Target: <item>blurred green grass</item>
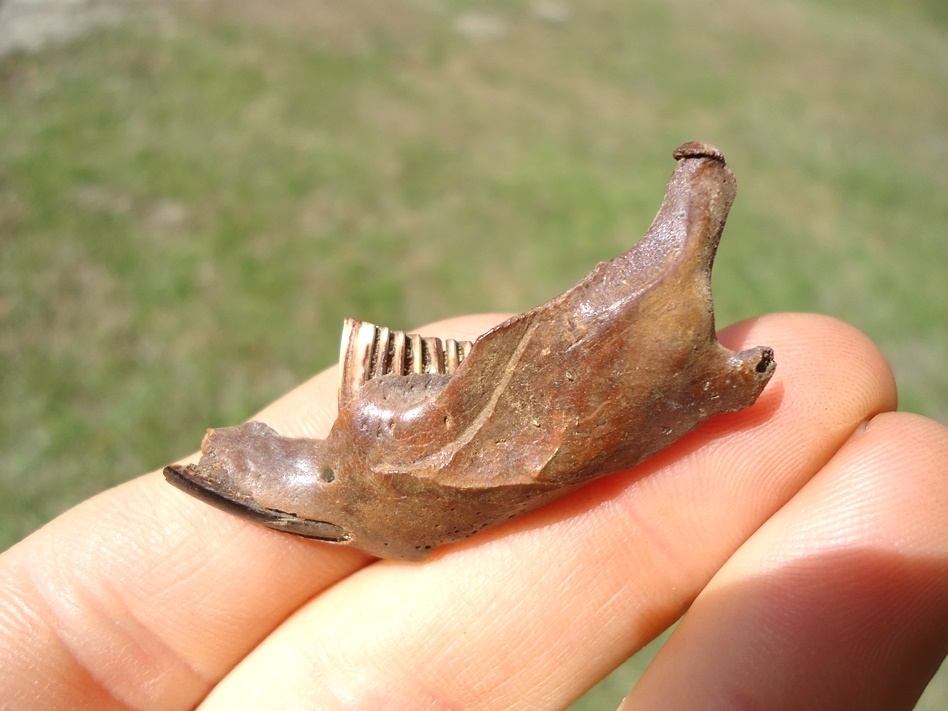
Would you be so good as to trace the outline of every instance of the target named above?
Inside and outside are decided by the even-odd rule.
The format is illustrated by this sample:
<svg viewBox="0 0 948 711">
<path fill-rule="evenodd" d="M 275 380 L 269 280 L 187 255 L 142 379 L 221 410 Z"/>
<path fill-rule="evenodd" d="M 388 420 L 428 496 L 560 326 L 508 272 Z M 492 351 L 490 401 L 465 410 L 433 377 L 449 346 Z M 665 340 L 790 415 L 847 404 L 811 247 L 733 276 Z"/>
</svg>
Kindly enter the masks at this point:
<svg viewBox="0 0 948 711">
<path fill-rule="evenodd" d="M 348 315 L 403 329 L 464 312 L 521 310 L 551 297 L 639 239 L 660 203 L 674 147 L 689 138 L 713 142 L 724 151 L 739 180 L 739 194 L 719 254 L 713 281 L 719 324 L 773 310 L 816 310 L 853 322 L 879 343 L 897 370 L 902 407 L 948 422 L 948 240 L 948 14 L 939 2 L 720 2 L 712 14 L 698 1 L 550 4 L 410 0 L 313 4 L 283 0 L 271 3 L 180 3 L 95 32 L 67 46 L 0 59 L 0 505 L 0 548 L 5 548 L 75 502 L 194 450 L 205 427 L 238 422 L 336 358 L 340 323 Z M 576 708 L 606 708 L 622 695 L 606 690 Z"/>
</svg>

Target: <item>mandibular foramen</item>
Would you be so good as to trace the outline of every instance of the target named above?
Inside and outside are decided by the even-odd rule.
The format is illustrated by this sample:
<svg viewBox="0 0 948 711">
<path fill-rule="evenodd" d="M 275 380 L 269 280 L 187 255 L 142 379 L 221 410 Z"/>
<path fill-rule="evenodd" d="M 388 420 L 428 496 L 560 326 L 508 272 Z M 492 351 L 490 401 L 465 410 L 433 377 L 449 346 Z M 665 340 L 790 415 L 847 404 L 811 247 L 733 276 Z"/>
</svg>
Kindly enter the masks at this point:
<svg viewBox="0 0 948 711">
<path fill-rule="evenodd" d="M 735 179 L 717 148 L 692 141 L 674 151 L 677 162 L 659 212 L 646 236 L 627 253 L 599 265 L 577 285 L 546 303 L 502 323 L 471 343 L 423 337 L 347 319 L 343 332 L 338 416 L 326 440 L 286 438 L 259 422 L 207 431 L 199 464 L 166 466 L 164 475 L 173 484 L 214 505 L 282 531 L 355 547 L 380 557 L 420 560 L 440 544 L 462 539 L 548 503 L 592 479 L 637 465 L 716 414 L 752 406 L 776 369 L 772 351 L 764 346 L 734 353 L 716 340 L 710 286 L 712 263 L 735 192 Z"/>
</svg>

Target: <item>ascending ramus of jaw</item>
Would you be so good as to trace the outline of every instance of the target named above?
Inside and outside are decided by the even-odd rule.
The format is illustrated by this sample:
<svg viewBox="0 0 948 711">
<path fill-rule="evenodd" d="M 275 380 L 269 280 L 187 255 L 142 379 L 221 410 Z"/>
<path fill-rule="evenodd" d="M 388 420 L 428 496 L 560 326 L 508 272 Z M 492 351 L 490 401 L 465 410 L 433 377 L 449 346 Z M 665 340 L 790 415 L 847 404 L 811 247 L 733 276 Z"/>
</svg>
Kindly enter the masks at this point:
<svg viewBox="0 0 948 711">
<path fill-rule="evenodd" d="M 165 473 L 170 482 L 214 505 L 282 531 L 359 548 L 377 556 L 420 561 L 442 543 L 461 540 L 548 503 L 592 479 L 636 465 L 716 414 L 752 406 L 775 370 L 773 351 L 765 346 L 734 353 L 716 340 L 710 286 L 712 263 L 735 192 L 735 179 L 717 148 L 692 141 L 674 151 L 677 161 L 661 209 L 644 238 L 625 254 L 596 266 L 584 280 L 551 301 L 506 321 L 479 337 L 473 344 L 409 334 L 350 319 L 345 322 L 341 348 L 339 414 L 326 440 L 286 438 L 260 422 L 208 431 L 199 464 L 167 466 Z"/>
</svg>

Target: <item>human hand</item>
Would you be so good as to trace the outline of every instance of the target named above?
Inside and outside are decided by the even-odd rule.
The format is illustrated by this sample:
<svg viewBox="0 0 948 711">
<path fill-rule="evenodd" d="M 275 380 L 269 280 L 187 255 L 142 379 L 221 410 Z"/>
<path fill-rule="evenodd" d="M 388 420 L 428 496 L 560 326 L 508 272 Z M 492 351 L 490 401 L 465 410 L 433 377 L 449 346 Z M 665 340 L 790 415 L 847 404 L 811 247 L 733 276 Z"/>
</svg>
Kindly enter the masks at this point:
<svg viewBox="0 0 948 711">
<path fill-rule="evenodd" d="M 0 556 L 0 708 L 204 708 L 462 708 L 467 709 L 562 708 L 687 611 L 683 620 L 622 708 L 911 708 L 948 647 L 948 429 L 922 417 L 893 411 L 896 391 L 887 363 L 866 338 L 844 324 L 816 315 L 774 315 L 726 329 L 720 340 L 733 349 L 764 342 L 775 347 L 777 372 L 755 407 L 715 419 L 633 470 L 607 476 L 538 511 L 465 541 L 438 549 L 424 564 L 374 560 L 355 550 L 281 534 L 213 509 L 167 485 L 158 472 L 141 477 L 79 505 Z M 324 436 L 334 418 L 336 374 L 332 368 L 286 396 L 257 416 L 288 436 Z M 472 316 L 431 330 L 465 339 L 482 332 L 499 318 Z"/>
</svg>

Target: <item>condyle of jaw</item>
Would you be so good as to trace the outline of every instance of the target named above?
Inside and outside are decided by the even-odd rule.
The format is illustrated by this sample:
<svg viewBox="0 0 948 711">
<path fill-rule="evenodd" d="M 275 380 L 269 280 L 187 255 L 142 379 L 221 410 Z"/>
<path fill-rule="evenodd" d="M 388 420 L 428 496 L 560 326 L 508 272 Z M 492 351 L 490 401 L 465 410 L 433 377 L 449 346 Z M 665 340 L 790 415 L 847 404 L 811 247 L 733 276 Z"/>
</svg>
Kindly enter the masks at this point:
<svg viewBox="0 0 948 711">
<path fill-rule="evenodd" d="M 738 410 L 753 404 L 775 370 L 772 350 L 762 347 L 734 353 L 716 340 L 710 289 L 711 265 L 735 191 L 735 180 L 716 148 L 692 142 L 676 150 L 677 166 L 669 182 L 662 208 L 645 237 L 628 253 L 597 266 L 582 282 L 553 300 L 500 324 L 470 344 L 414 336 L 347 319 L 342 342 L 339 414 L 326 440 L 285 438 L 259 422 L 208 431 L 199 465 L 167 467 L 169 481 L 213 504 L 286 532 L 352 545 L 378 556 L 420 560 L 441 543 L 459 540 L 538 507 L 599 476 L 634 466 L 718 413 Z"/>
</svg>

